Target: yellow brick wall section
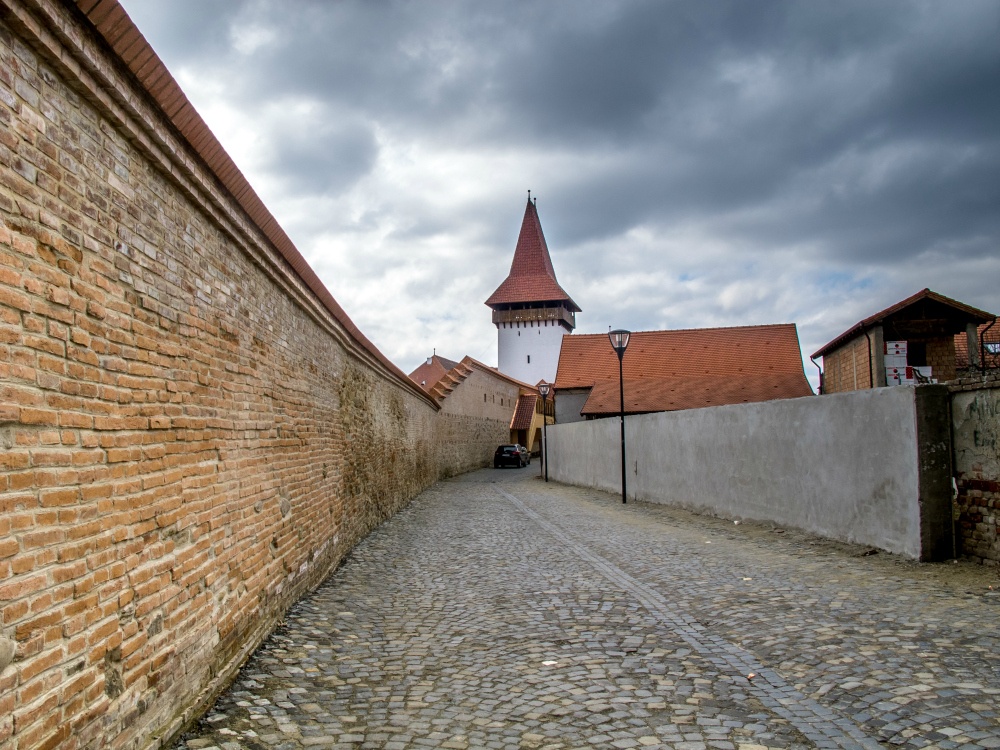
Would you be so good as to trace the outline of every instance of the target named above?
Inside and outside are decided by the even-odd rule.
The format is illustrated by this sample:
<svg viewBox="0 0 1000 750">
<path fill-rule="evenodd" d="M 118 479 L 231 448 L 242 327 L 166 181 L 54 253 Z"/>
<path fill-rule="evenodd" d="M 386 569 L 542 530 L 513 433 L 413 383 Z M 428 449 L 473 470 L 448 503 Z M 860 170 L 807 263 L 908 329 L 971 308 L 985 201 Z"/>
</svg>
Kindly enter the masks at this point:
<svg viewBox="0 0 1000 750">
<path fill-rule="evenodd" d="M 872 388 L 872 383 L 869 356 L 869 341 L 862 335 L 849 341 L 823 358 L 823 385 L 824 393 L 833 393 Z"/>
<path fill-rule="evenodd" d="M 954 342 L 953 338 L 930 340 L 926 344 L 927 363 L 932 369 L 932 377 L 940 382 L 952 380 L 957 376 Z"/>
</svg>

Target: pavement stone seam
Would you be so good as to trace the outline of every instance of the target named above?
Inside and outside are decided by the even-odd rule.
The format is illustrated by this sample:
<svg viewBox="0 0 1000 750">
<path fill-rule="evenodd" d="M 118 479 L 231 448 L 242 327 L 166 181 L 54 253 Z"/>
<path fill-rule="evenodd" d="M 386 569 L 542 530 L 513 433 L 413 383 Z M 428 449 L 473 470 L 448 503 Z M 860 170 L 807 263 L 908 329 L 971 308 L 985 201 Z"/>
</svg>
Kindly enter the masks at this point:
<svg viewBox="0 0 1000 750">
<path fill-rule="evenodd" d="M 706 632 L 703 626 L 688 615 L 672 610 L 670 604 L 654 589 L 641 583 L 616 565 L 592 551 L 568 532 L 531 509 L 518 497 L 496 485 L 495 490 L 557 540 L 614 584 L 629 592 L 654 616 L 672 628 L 697 653 L 711 660 L 721 657 L 727 666 L 744 675 L 755 674 L 754 679 L 748 681 L 747 690 L 755 695 L 776 714 L 787 720 L 808 738 L 816 742 L 832 742 L 846 750 L 858 748 L 877 750 L 883 747 L 881 743 L 866 734 L 848 718 L 841 716 L 831 719 L 832 712 L 792 687 L 774 670 L 763 665 L 750 653 L 738 646 Z M 792 701 L 799 710 L 791 710 L 783 704 Z"/>
</svg>

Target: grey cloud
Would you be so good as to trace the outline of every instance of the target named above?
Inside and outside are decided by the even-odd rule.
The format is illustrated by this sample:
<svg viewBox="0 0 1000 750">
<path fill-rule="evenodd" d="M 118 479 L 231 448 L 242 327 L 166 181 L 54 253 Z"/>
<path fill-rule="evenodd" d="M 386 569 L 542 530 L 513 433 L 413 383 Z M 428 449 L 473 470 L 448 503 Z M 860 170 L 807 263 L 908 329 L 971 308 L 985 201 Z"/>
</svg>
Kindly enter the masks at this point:
<svg viewBox="0 0 1000 750">
<path fill-rule="evenodd" d="M 299 196 L 347 194 L 378 162 L 379 137 L 422 153 L 495 154 L 497 168 L 509 157 L 525 165 L 524 188 L 534 188 L 559 278 L 614 273 L 615 263 L 593 248 L 626 245 L 629 232 L 641 226 L 665 242 L 680 227 L 697 227 L 716 243 L 763 262 L 795 248 L 819 269 L 846 273 L 854 290 L 864 279 L 862 268 L 898 269 L 931 252 L 951 265 L 996 257 L 1000 240 L 1000 100 L 1000 5 L 994 1 L 872 3 L 868 0 L 815 3 L 770 0 L 699 3 L 659 0 L 472 3 L 444 0 L 432 3 L 295 0 L 286 3 L 122 0 L 172 68 L 183 65 L 226 80 L 231 103 L 252 115 L 267 111 L 271 149 L 265 171 Z M 472 269 L 481 275 L 506 273 L 519 224 L 523 195 L 510 195 L 506 184 L 470 205 L 468 195 L 403 196 L 389 183 L 363 216 L 309 216 L 309 232 L 366 231 L 377 225 L 395 227 L 381 236 L 400 247 L 441 240 L 495 248 L 497 269 Z M 308 127 L 270 117 L 283 100 L 316 102 L 327 118 Z M 456 268 L 441 268 L 415 278 L 408 293 L 418 299 L 433 287 L 445 289 Z M 234 43 L 250 29 L 262 30 L 266 39 L 249 53 Z M 645 304 L 634 313 L 649 322 L 657 304 Z M 661 256 L 634 259 L 661 270 Z M 467 249 L 471 263 L 495 262 Z M 493 189 L 489 166 L 480 181 Z M 966 299 L 990 310 L 989 300 Z"/>
<path fill-rule="evenodd" d="M 342 192 L 370 170 L 378 155 L 377 143 L 371 127 L 323 113 L 318 113 L 272 134 L 272 147 L 268 150 L 264 169 L 286 182 L 289 192 L 319 195 Z"/>
</svg>

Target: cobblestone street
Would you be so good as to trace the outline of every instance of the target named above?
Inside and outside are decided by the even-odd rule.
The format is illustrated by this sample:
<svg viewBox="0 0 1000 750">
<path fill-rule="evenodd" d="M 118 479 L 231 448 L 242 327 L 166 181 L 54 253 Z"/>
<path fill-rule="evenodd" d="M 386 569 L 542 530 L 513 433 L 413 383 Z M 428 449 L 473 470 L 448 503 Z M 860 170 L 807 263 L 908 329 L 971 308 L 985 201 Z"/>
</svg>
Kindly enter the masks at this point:
<svg viewBox="0 0 1000 750">
<path fill-rule="evenodd" d="M 765 525 L 732 523 L 655 505 L 621 503 L 617 496 L 540 481 L 537 462 L 523 470 L 484 470 L 437 484 L 370 536 L 319 589 L 298 603 L 199 724 L 176 744 L 177 750 L 282 748 L 656 748 L 746 750 L 765 748 L 1000 748 L 1000 579 L 996 570 L 963 563 L 926 565 Z"/>
</svg>

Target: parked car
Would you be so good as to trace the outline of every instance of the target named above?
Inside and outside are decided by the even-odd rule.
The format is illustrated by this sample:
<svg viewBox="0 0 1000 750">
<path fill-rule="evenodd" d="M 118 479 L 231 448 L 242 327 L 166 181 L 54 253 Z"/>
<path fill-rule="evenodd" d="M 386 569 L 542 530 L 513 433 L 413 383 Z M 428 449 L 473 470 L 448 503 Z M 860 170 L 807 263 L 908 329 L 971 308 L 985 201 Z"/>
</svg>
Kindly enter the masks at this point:
<svg viewBox="0 0 1000 750">
<path fill-rule="evenodd" d="M 498 446 L 494 455 L 493 464 L 494 468 L 501 468 L 505 466 L 513 466 L 517 468 L 527 466 L 530 462 L 530 456 L 525 448 L 518 444 L 506 444 Z"/>
</svg>

